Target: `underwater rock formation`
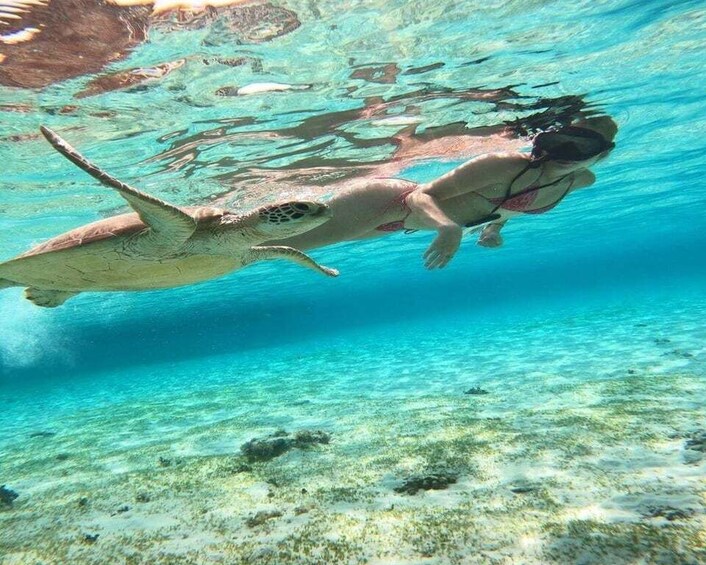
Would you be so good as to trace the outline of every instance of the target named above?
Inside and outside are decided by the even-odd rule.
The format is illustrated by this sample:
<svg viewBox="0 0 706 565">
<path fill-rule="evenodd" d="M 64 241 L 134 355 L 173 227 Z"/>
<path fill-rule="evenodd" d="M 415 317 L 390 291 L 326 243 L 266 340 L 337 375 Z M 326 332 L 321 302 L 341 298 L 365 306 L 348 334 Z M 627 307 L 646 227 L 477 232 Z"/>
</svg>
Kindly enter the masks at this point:
<svg viewBox="0 0 706 565">
<path fill-rule="evenodd" d="M 703 460 L 706 453 L 706 431 L 701 430 L 692 434 L 691 437 L 686 440 L 684 444 L 684 450 L 682 456 L 685 464 L 698 464 Z"/>
<path fill-rule="evenodd" d="M 283 514 L 279 511 L 275 510 L 263 511 L 258 512 L 253 516 L 247 519 L 245 523 L 247 527 L 252 528 L 263 524 L 267 521 L 274 518 L 281 517 Z"/>
<path fill-rule="evenodd" d="M 486 390 L 479 387 L 472 387 L 463 392 L 465 393 L 463 394 L 472 395 L 485 395 L 490 393 Z"/>
<path fill-rule="evenodd" d="M 606 506 L 610 508 L 618 508 L 623 511 L 633 512 L 644 518 L 662 518 L 668 521 L 686 520 L 697 514 L 703 513 L 703 506 L 698 496 L 684 493 L 680 494 L 674 493 L 664 494 L 645 492 L 627 494 L 613 498 Z"/>
<path fill-rule="evenodd" d="M 292 441 L 290 438 L 278 437 L 269 437 L 261 439 L 252 439 L 241 446 L 241 451 L 248 461 L 267 461 L 285 453 L 292 448 Z"/>
<path fill-rule="evenodd" d="M 14 491 L 6 487 L 6 485 L 2 485 L 0 488 L 0 507 L 12 507 L 14 500 L 18 498 L 19 495 Z"/>
<path fill-rule="evenodd" d="M 688 519 L 693 516 L 697 511 L 692 508 L 685 508 L 687 509 L 676 508 L 669 506 L 661 506 L 657 507 L 648 507 L 643 514 L 645 517 L 654 518 L 662 517 L 669 521 Z"/>
<path fill-rule="evenodd" d="M 328 444 L 331 438 L 329 433 L 319 430 L 300 430 L 294 434 L 295 447 L 302 448 L 306 448 L 315 444 Z"/>
<path fill-rule="evenodd" d="M 283 430 L 279 430 L 268 436 L 260 439 L 256 438 L 249 441 L 241 446 L 241 451 L 248 461 L 252 462 L 257 461 L 267 461 L 279 456 L 294 448 L 304 449 L 316 444 L 328 444 L 330 440 L 330 434 L 320 430 L 301 430 L 292 435 Z"/>
<path fill-rule="evenodd" d="M 685 449 L 687 449 L 701 452 L 702 453 L 706 453 L 706 431 L 702 430 L 694 433 L 685 443 Z"/>
<path fill-rule="evenodd" d="M 409 477 L 405 479 L 403 484 L 393 489 L 396 492 L 414 495 L 421 490 L 442 490 L 448 488 L 448 486 L 457 482 L 458 476 L 454 473 L 446 471 L 441 471 L 425 475 Z"/>
<path fill-rule="evenodd" d="M 526 494 L 538 491 L 542 485 L 538 482 L 532 481 L 525 479 L 517 479 L 510 484 L 510 491 L 515 494 Z"/>
</svg>

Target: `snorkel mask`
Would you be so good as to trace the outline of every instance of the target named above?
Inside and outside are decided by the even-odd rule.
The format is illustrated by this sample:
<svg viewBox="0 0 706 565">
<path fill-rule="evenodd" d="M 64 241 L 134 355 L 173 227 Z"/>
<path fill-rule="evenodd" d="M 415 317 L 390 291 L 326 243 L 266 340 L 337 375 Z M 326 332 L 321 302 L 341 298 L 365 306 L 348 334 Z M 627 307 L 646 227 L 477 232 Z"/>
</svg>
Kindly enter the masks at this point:
<svg viewBox="0 0 706 565">
<path fill-rule="evenodd" d="M 540 133 L 533 139 L 532 160 L 536 161 L 549 159 L 559 161 L 582 161 L 587 160 L 615 147 L 614 143 L 606 140 L 602 135 L 595 131 L 587 128 L 573 126 L 569 126 L 553 131 L 548 131 Z"/>
</svg>

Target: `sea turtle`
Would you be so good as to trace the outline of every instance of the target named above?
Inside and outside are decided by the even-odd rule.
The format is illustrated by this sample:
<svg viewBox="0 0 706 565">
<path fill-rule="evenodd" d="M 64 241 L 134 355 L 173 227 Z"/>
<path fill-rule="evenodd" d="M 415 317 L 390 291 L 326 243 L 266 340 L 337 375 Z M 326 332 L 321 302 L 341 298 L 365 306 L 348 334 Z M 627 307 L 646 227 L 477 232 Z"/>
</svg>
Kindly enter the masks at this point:
<svg viewBox="0 0 706 565">
<path fill-rule="evenodd" d="M 178 207 L 133 188 L 111 176 L 88 161 L 54 132 L 42 126 L 41 131 L 54 148 L 76 165 L 106 185 L 116 189 L 136 212 L 112 217 L 83 226 L 58 236 L 5 263 L 0 264 L 0 289 L 15 286 L 26 286 L 25 296 L 37 306 L 52 307 L 61 305 L 69 298 L 83 291 L 119 291 L 164 288 L 190 284 L 220 276 L 257 261 L 269 259 L 286 259 L 329 276 L 338 276 L 338 271 L 320 265 L 304 253 L 291 247 L 259 245 L 269 240 L 280 239 L 305 232 L 327 221 L 331 214 L 326 204 L 307 201 L 294 201 L 263 206 L 242 215 L 212 207 Z"/>
</svg>

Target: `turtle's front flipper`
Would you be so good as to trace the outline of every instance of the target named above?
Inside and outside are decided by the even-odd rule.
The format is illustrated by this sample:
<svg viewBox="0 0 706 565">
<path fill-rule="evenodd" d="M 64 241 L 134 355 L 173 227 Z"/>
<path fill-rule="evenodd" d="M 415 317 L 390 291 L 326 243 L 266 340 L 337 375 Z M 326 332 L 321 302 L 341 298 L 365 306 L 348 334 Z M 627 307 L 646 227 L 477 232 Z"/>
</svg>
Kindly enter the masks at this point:
<svg viewBox="0 0 706 565">
<path fill-rule="evenodd" d="M 68 299 L 78 294 L 78 292 L 51 290 L 39 289 L 32 287 L 30 287 L 25 290 L 25 297 L 36 305 L 38 306 L 52 308 L 62 305 Z"/>
<path fill-rule="evenodd" d="M 137 212 L 141 219 L 151 230 L 145 235 L 143 252 L 148 253 L 152 252 L 156 255 L 167 254 L 177 250 L 195 231 L 197 223 L 195 219 L 179 208 L 130 186 L 117 179 L 90 162 L 58 135 L 47 127 L 40 126 L 41 132 L 54 148 L 74 164 L 104 184 L 117 190 L 133 209 Z"/>
<path fill-rule="evenodd" d="M 320 265 L 310 257 L 301 251 L 291 247 L 285 246 L 253 246 L 245 259 L 245 264 L 249 264 L 260 260 L 279 259 L 285 259 L 321 273 L 327 276 L 335 277 L 340 274 L 337 270 Z"/>
</svg>

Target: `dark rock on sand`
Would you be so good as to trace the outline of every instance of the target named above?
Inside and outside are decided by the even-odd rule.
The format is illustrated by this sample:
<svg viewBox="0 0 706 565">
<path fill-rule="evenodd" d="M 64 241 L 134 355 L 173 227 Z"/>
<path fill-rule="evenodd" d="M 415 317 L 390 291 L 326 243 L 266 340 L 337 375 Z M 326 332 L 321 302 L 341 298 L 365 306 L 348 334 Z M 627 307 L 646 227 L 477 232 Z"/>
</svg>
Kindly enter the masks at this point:
<svg viewBox="0 0 706 565">
<path fill-rule="evenodd" d="M 479 387 L 472 387 L 463 392 L 465 393 L 463 394 L 472 395 L 485 395 L 490 393 L 486 390 Z"/>
<path fill-rule="evenodd" d="M 538 490 L 538 486 L 528 485 L 520 485 L 513 487 L 510 489 L 512 493 L 519 494 L 526 494 Z"/>
<path fill-rule="evenodd" d="M 267 438 L 250 440 L 241 446 L 241 450 L 249 462 L 262 461 L 268 461 L 285 453 L 293 447 L 293 439 L 280 437 L 269 437 Z"/>
<path fill-rule="evenodd" d="M 30 433 L 29 437 L 32 438 L 47 438 L 52 437 L 56 435 L 56 432 L 44 430 L 40 430 L 42 431 L 37 431 Z"/>
<path fill-rule="evenodd" d="M 432 540 L 426 540 L 421 542 L 419 548 L 419 552 L 422 557 L 427 558 L 433 557 L 437 550 L 437 544 Z"/>
<path fill-rule="evenodd" d="M 172 461 L 171 459 L 160 456 L 157 462 L 160 467 L 168 467 L 172 465 Z"/>
<path fill-rule="evenodd" d="M 669 356 L 677 358 L 689 359 L 693 359 L 695 356 L 690 352 L 678 349 L 675 349 L 671 351 L 663 354 L 663 356 Z"/>
<path fill-rule="evenodd" d="M 706 454 L 706 431 L 700 430 L 693 433 L 684 443 L 684 450 L 682 454 L 683 460 L 685 464 L 697 464 L 701 462 Z"/>
<path fill-rule="evenodd" d="M 301 448 L 305 448 L 315 444 L 328 444 L 331 438 L 330 434 L 320 430 L 302 430 L 295 433 L 294 436 L 295 447 Z"/>
<path fill-rule="evenodd" d="M 685 443 L 684 448 L 689 450 L 698 451 L 702 453 L 706 453 L 706 431 L 702 430 L 694 433 Z"/>
<path fill-rule="evenodd" d="M 316 444 L 328 444 L 331 436 L 327 433 L 319 430 L 303 430 L 296 432 L 293 436 L 284 430 L 279 430 L 269 436 L 259 439 L 252 439 L 241 446 L 241 451 L 248 461 L 252 462 L 257 461 L 267 461 L 279 456 L 294 448 L 304 449 Z"/>
<path fill-rule="evenodd" d="M 660 506 L 658 507 L 649 507 L 645 509 L 644 516 L 654 518 L 662 517 L 669 521 L 687 519 L 694 515 L 697 512 L 692 508 L 676 508 L 669 506 Z"/>
<path fill-rule="evenodd" d="M 645 518 L 663 518 L 669 521 L 688 519 L 698 513 L 703 512 L 703 506 L 698 496 L 691 494 L 678 494 L 632 493 L 613 498 L 610 502 L 604 504 L 609 508 L 617 508 L 635 513 Z"/>
<path fill-rule="evenodd" d="M 18 498 L 19 495 L 14 491 L 6 487 L 6 485 L 2 485 L 0 488 L 0 507 L 12 507 L 14 500 Z"/>
<path fill-rule="evenodd" d="M 456 483 L 458 478 L 456 474 L 445 471 L 442 471 L 421 476 L 413 476 L 406 479 L 402 485 L 394 488 L 394 491 L 400 493 L 406 493 L 414 496 L 419 490 L 442 490 L 448 488 L 449 485 Z"/>
<path fill-rule="evenodd" d="M 515 494 L 526 494 L 537 491 L 541 488 L 541 483 L 536 481 L 532 481 L 528 479 L 524 478 L 518 478 L 510 483 L 510 491 Z"/>
<path fill-rule="evenodd" d="M 88 544 L 92 544 L 96 542 L 99 536 L 99 534 L 84 534 L 82 540 L 84 543 Z"/>
<path fill-rule="evenodd" d="M 305 405 L 312 404 L 312 401 L 308 399 L 300 399 L 302 400 L 295 401 L 290 404 L 293 406 L 301 406 Z"/>
<path fill-rule="evenodd" d="M 275 518 L 280 517 L 284 514 L 277 510 L 272 510 L 270 511 L 259 511 L 253 516 L 247 519 L 245 523 L 247 527 L 252 528 L 263 524 L 269 520 Z"/>
</svg>

